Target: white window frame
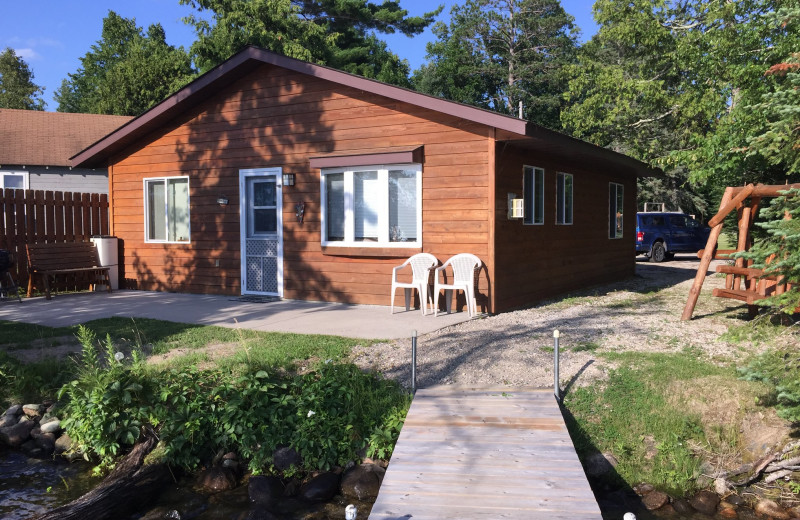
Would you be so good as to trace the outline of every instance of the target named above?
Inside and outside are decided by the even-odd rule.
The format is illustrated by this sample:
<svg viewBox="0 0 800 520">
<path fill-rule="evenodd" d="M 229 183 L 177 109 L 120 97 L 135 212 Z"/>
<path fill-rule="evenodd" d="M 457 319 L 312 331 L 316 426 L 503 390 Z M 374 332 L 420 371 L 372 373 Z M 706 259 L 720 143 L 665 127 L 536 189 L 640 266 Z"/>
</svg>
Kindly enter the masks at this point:
<svg viewBox="0 0 800 520">
<path fill-rule="evenodd" d="M 609 182 L 609 221 L 608 223 L 609 239 L 621 239 L 624 235 L 624 185 L 616 182 Z M 616 233 L 616 214 L 619 209 L 617 202 L 618 196 L 621 191 L 622 197 L 623 210 L 621 214 L 621 222 L 620 231 L 618 235 Z M 613 224 L 614 234 L 612 237 L 612 217 L 613 219 Z M 613 198 L 612 195 L 612 186 L 613 188 Z M 613 212 L 614 217 L 611 216 Z"/>
<path fill-rule="evenodd" d="M 191 207 L 190 184 L 189 176 L 167 176 L 163 177 L 143 178 L 144 215 L 143 222 L 144 226 L 144 241 L 147 243 L 186 244 L 191 243 Z M 183 241 L 159 240 L 149 238 L 148 229 L 149 231 L 149 207 L 147 187 L 149 182 L 163 181 L 166 189 L 167 182 L 173 179 L 186 179 L 187 183 L 187 204 L 189 215 L 188 224 L 188 233 L 189 237 Z M 169 237 L 169 216 L 167 197 L 165 197 L 165 210 L 166 214 L 165 221 L 166 231 L 165 236 Z"/>
<path fill-rule="evenodd" d="M 523 221 L 523 225 L 544 225 L 545 219 L 544 207 L 545 193 L 545 170 L 539 167 L 523 165 L 523 198 L 526 199 L 527 195 L 528 174 L 530 174 L 532 184 L 531 190 L 532 202 L 531 200 L 532 215 L 524 214 Z M 541 175 L 541 190 L 538 194 L 536 191 L 537 184 L 536 177 Z M 536 222 L 537 210 L 541 204 L 541 221 Z"/>
<path fill-rule="evenodd" d="M 17 189 L 29 189 L 29 172 L 25 171 L 0 171 L 0 189 L 15 189 L 15 188 L 6 188 L 4 180 L 6 176 L 11 177 L 23 177 L 23 188 L 16 188 Z"/>
<path fill-rule="evenodd" d="M 575 201 L 574 194 L 574 178 L 573 174 L 562 172 L 558 172 L 556 176 L 556 208 L 555 221 L 556 225 L 572 225 L 574 221 L 573 217 Z M 566 202 L 567 196 L 567 192 L 565 188 L 567 176 L 571 179 L 569 196 L 571 201 L 569 216 L 567 214 L 567 207 Z M 562 196 L 559 200 L 558 193 L 560 185 L 562 188 Z M 562 219 L 558 218 L 559 208 L 562 208 Z"/>
<path fill-rule="evenodd" d="M 422 168 L 421 164 L 407 164 L 376 165 L 336 168 L 321 168 L 320 173 L 321 212 L 321 245 L 328 247 L 391 248 L 419 248 L 422 244 Z M 406 241 L 390 242 L 389 237 L 389 172 L 393 170 L 416 171 L 417 224 L 416 233 L 417 237 L 415 241 Z M 354 194 L 354 172 L 377 171 L 382 193 L 382 199 L 378 206 L 384 209 L 379 216 L 378 226 L 379 234 L 377 242 L 361 241 L 355 241 Z M 326 177 L 331 174 L 344 174 L 344 220 L 345 236 L 343 241 L 329 241 L 327 229 L 327 188 Z"/>
</svg>

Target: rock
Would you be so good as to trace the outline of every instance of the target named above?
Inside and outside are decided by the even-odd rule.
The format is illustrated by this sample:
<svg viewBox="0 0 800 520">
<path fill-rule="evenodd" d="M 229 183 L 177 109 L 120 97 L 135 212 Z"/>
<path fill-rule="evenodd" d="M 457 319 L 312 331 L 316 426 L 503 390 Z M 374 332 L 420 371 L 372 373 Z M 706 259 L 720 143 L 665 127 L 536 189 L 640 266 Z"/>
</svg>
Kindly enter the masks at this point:
<svg viewBox="0 0 800 520">
<path fill-rule="evenodd" d="M 5 428 L 0 429 L 0 441 L 13 448 L 20 448 L 30 437 L 30 433 L 36 425 L 33 421 L 21 421 L 15 425 Z"/>
<path fill-rule="evenodd" d="M 717 513 L 717 517 L 722 518 L 731 519 L 735 519 L 739 516 L 736 510 L 730 507 L 726 507 L 720 509 Z"/>
<path fill-rule="evenodd" d="M 592 476 L 600 476 L 612 472 L 618 463 L 617 459 L 610 452 L 602 453 L 597 453 L 590 455 L 585 461 L 587 475 Z"/>
<path fill-rule="evenodd" d="M 650 484 L 644 483 L 638 485 L 633 488 L 636 493 L 640 496 L 643 496 L 654 491 L 655 487 Z"/>
<path fill-rule="evenodd" d="M 792 518 L 792 514 L 772 500 L 762 499 L 756 505 L 754 509 L 758 515 L 769 517 L 775 520 L 788 520 Z"/>
<path fill-rule="evenodd" d="M 373 500 L 376 498 L 385 473 L 384 469 L 374 464 L 361 464 L 352 468 L 345 472 L 341 480 L 340 488 L 343 495 L 361 500 Z"/>
<path fill-rule="evenodd" d="M 49 422 L 43 423 L 45 424 L 40 423 L 40 428 L 43 433 L 55 433 L 60 430 L 60 419 L 55 418 Z"/>
<path fill-rule="evenodd" d="M 267 507 L 273 507 L 283 495 L 284 487 L 281 481 L 277 477 L 271 476 L 254 476 L 249 478 L 248 493 L 251 503 Z"/>
<path fill-rule="evenodd" d="M 716 478 L 714 482 L 714 490 L 718 495 L 723 496 L 728 492 L 729 488 L 727 481 L 723 478 Z"/>
<path fill-rule="evenodd" d="M 75 447 L 72 439 L 65 433 L 57 438 L 55 442 L 55 453 L 62 453 L 71 450 Z"/>
<path fill-rule="evenodd" d="M 19 418 L 19 422 L 33 422 L 33 419 L 26 415 L 21 415 Z"/>
<path fill-rule="evenodd" d="M 46 455 L 43 449 L 37 444 L 36 440 L 32 439 L 22 444 L 20 448 L 26 455 L 32 458 L 40 458 Z"/>
<path fill-rule="evenodd" d="M 40 448 L 48 455 L 53 454 L 55 449 L 55 443 L 56 439 L 54 433 L 40 433 L 36 435 L 32 435 L 33 439 Z"/>
<path fill-rule="evenodd" d="M 678 514 L 685 515 L 692 515 L 695 511 L 694 509 L 686 499 L 681 498 L 677 498 L 672 503 L 673 507 Z"/>
<path fill-rule="evenodd" d="M 10 407 L 6 410 L 4 414 L 6 415 L 10 415 L 15 416 L 20 414 L 22 410 L 22 406 L 18 404 Z"/>
<path fill-rule="evenodd" d="M 20 421 L 16 415 L 3 415 L 0 419 L 0 428 L 6 428 L 15 425 Z"/>
<path fill-rule="evenodd" d="M 688 501 L 692 507 L 698 511 L 709 516 L 713 516 L 716 512 L 716 508 L 720 501 L 719 497 L 716 493 L 706 490 L 704 490 L 699 492 Z"/>
<path fill-rule="evenodd" d="M 642 502 L 646 508 L 650 511 L 656 510 L 664 506 L 668 502 L 669 498 L 665 493 L 658 491 L 652 491 L 644 496 L 642 499 Z"/>
<path fill-rule="evenodd" d="M 724 501 L 734 506 L 740 506 L 744 504 L 745 500 L 740 496 L 734 493 L 725 497 Z"/>
<path fill-rule="evenodd" d="M 296 479 L 292 479 L 285 485 L 285 489 L 283 495 L 285 497 L 296 497 L 299 493 L 302 486 L 302 482 Z"/>
<path fill-rule="evenodd" d="M 233 489 L 237 484 L 237 479 L 231 470 L 218 466 L 213 466 L 201 472 L 198 478 L 198 485 L 204 492 L 211 493 L 216 493 Z"/>
<path fill-rule="evenodd" d="M 268 511 L 262 508 L 251 510 L 251 511 L 246 518 L 246 520 L 279 520 L 279 518 Z"/>
<path fill-rule="evenodd" d="M 297 451 L 290 447 L 280 447 L 275 450 L 273 454 L 273 464 L 277 470 L 282 471 L 288 470 L 292 466 L 298 467 L 302 466 L 302 459 Z"/>
<path fill-rule="evenodd" d="M 42 406 L 39 404 L 26 404 L 22 406 L 23 413 L 29 417 L 40 417 L 42 410 Z"/>
<path fill-rule="evenodd" d="M 331 499 L 337 493 L 339 486 L 340 476 L 332 472 L 323 472 L 309 480 L 301 486 L 299 495 L 302 500 L 309 502 L 323 502 Z"/>
</svg>

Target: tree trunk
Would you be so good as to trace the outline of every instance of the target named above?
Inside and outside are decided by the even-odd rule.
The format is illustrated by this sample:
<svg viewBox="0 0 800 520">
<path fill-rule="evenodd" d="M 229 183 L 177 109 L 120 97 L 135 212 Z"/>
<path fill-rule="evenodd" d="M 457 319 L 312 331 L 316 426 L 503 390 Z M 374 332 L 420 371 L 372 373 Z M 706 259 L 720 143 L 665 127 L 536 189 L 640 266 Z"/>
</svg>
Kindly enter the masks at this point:
<svg viewBox="0 0 800 520">
<path fill-rule="evenodd" d="M 158 443 L 154 434 L 144 434 L 144 439 L 138 444 L 96 488 L 75 500 L 37 517 L 36 520 L 100 520 L 121 518 L 143 507 L 173 479 L 166 464 L 158 464 L 142 466 L 145 457 Z"/>
</svg>

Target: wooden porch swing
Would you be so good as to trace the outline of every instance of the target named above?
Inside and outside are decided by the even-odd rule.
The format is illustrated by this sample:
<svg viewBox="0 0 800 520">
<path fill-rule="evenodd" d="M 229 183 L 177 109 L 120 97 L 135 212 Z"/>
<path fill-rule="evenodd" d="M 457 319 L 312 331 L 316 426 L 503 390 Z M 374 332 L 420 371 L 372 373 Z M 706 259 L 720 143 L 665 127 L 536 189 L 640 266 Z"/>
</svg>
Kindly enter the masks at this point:
<svg viewBox="0 0 800 520">
<path fill-rule="evenodd" d="M 712 229 L 705 249 L 698 252 L 701 261 L 687 300 L 681 319 L 686 321 L 691 318 L 710 263 L 712 259 L 729 259 L 733 253 L 749 250 L 752 245 L 751 231 L 762 198 L 779 196 L 781 191 L 800 188 L 799 184 L 773 185 L 749 184 L 743 187 L 727 187 L 723 195 L 718 213 L 708 223 Z M 757 311 L 757 301 L 773 295 L 779 295 L 792 287 L 777 277 L 763 276 L 763 270 L 750 267 L 751 261 L 746 266 L 743 258 L 737 258 L 734 265 L 721 265 L 717 267 L 716 272 L 726 274 L 725 287 L 713 289 L 713 296 L 740 300 L 747 303 L 750 315 L 754 316 Z M 738 212 L 738 235 L 737 248 L 733 250 L 717 250 L 716 245 L 722 229 L 724 219 L 735 208 Z M 747 198 L 751 199 L 749 205 L 744 204 Z"/>
</svg>

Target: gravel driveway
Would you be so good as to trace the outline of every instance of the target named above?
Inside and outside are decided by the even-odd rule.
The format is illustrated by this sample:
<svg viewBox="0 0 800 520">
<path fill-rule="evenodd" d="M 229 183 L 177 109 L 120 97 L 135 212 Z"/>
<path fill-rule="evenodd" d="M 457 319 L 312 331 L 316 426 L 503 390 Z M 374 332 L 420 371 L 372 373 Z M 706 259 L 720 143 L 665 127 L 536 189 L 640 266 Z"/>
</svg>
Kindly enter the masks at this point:
<svg viewBox="0 0 800 520">
<path fill-rule="evenodd" d="M 639 258 L 634 277 L 620 282 L 596 287 L 530 308 L 478 319 L 443 329 L 418 338 L 417 385 L 423 387 L 440 384 L 553 387 L 553 329 L 561 331 L 561 350 L 560 377 L 562 388 L 587 384 L 603 376 L 611 364 L 596 355 L 601 352 L 622 351 L 677 352 L 688 349 L 719 359 L 728 358 L 741 350 L 742 344 L 730 344 L 718 339 L 728 326 L 745 322 L 747 307 L 738 301 L 711 297 L 712 288 L 721 287 L 724 279 L 716 276 L 715 267 L 718 261 L 712 262 L 692 320 L 684 323 L 680 317 L 699 263 L 694 256 L 685 255 L 657 265 Z M 410 387 L 411 340 L 399 340 L 355 349 L 352 360 L 362 368 L 375 370 Z"/>
</svg>

